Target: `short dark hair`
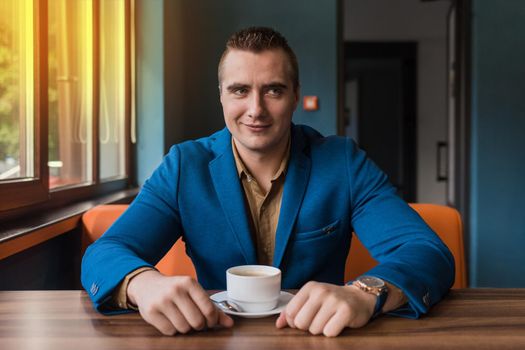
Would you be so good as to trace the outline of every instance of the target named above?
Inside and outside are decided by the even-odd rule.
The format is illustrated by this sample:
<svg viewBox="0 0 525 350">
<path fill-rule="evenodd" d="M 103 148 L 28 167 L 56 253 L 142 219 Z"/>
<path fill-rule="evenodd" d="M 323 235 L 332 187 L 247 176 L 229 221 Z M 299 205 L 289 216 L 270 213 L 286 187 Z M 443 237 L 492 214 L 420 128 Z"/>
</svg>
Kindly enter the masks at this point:
<svg viewBox="0 0 525 350">
<path fill-rule="evenodd" d="M 281 49 L 284 51 L 289 61 L 291 70 L 291 74 L 294 90 L 296 90 L 299 86 L 299 73 L 297 57 L 289 45 L 286 39 L 282 34 L 271 28 L 267 27 L 248 27 L 250 28 L 243 29 L 233 34 L 228 40 L 224 51 L 219 62 L 218 69 L 218 74 L 219 84 L 221 81 L 221 70 L 224 59 L 231 49 L 242 50 L 257 53 L 268 50 Z"/>
</svg>

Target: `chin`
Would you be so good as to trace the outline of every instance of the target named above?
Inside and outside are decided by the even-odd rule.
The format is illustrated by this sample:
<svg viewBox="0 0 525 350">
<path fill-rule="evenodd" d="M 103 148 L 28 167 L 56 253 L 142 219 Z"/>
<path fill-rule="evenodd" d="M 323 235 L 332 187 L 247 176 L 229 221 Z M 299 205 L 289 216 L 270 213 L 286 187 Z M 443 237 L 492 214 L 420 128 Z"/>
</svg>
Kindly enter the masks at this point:
<svg viewBox="0 0 525 350">
<path fill-rule="evenodd" d="M 256 144 L 249 144 L 247 145 L 250 150 L 254 152 L 262 152 L 266 151 L 269 147 L 270 146 L 266 144 L 262 144 L 258 143 Z"/>
<path fill-rule="evenodd" d="M 264 152 L 271 148 L 271 143 L 267 142 L 251 142 L 247 141 L 249 142 L 241 142 L 244 147 L 253 152 Z"/>
</svg>

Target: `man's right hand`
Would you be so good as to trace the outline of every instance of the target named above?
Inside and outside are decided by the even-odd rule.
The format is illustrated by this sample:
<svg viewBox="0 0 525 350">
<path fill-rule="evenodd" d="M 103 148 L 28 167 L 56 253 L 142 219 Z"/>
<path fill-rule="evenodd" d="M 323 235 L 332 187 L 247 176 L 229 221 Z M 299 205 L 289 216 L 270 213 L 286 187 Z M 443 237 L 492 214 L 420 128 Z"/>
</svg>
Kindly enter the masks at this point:
<svg viewBox="0 0 525 350">
<path fill-rule="evenodd" d="M 232 327 L 233 323 L 232 318 L 217 309 L 199 283 L 189 276 L 165 276 L 154 270 L 147 270 L 132 278 L 128 285 L 127 292 L 128 301 L 137 306 L 144 320 L 152 325 L 165 335 L 174 335 L 178 333 L 186 333 L 192 330 L 200 330 L 217 326 Z"/>
</svg>

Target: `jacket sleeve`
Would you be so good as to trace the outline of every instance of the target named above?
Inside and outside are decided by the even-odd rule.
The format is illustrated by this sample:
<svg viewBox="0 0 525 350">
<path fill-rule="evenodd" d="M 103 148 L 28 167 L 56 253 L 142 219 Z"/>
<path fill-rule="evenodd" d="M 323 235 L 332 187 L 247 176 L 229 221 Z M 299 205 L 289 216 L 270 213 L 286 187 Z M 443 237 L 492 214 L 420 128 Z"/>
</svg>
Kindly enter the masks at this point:
<svg viewBox="0 0 525 350">
<path fill-rule="evenodd" d="M 416 318 L 425 313 L 447 293 L 454 281 L 454 259 L 448 248 L 424 221 L 395 193 L 395 189 L 389 182 L 386 175 L 349 139 L 347 150 L 347 164 L 352 210 L 351 217 L 353 229 L 361 241 L 375 259 L 380 263 L 366 274 L 375 276 L 387 281 L 401 289 L 408 299 L 408 303 L 390 314 L 411 318 Z"/>
<path fill-rule="evenodd" d="M 137 197 L 128 208 L 98 240 L 88 247 L 82 260 L 81 271 L 81 281 L 98 311 L 105 313 L 123 312 L 113 310 L 109 304 L 114 290 L 128 273 L 145 266 L 153 266 L 162 258 L 181 235 L 182 229 L 177 200 L 179 176 L 180 158 L 178 147 L 174 145 L 161 164 L 146 182 Z"/>
</svg>

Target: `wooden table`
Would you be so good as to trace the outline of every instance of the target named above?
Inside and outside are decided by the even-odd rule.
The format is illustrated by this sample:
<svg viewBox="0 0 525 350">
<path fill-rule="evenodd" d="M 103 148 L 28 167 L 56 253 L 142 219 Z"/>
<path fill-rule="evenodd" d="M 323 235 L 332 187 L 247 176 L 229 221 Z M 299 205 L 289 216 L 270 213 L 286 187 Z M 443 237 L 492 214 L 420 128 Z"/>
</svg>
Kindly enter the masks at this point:
<svg viewBox="0 0 525 350">
<path fill-rule="evenodd" d="M 262 319 L 235 319 L 235 326 L 231 329 L 218 329 L 171 337 L 163 336 L 142 320 L 138 314 L 127 314 L 107 317 L 94 311 L 86 293 L 82 291 L 26 291 L 0 292 L 0 350 L 49 349 L 91 350 L 114 349 L 214 349 L 332 349 L 480 349 L 525 349 L 525 289 L 464 289 L 452 291 L 445 300 L 433 308 L 429 315 L 419 320 L 410 320 L 386 316 L 379 318 L 364 328 L 344 331 L 338 338 L 326 338 L 322 336 L 314 336 L 292 329 L 277 330 L 274 326 L 276 316 Z"/>
</svg>

